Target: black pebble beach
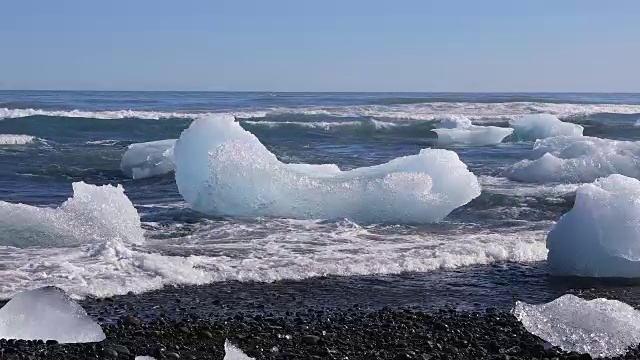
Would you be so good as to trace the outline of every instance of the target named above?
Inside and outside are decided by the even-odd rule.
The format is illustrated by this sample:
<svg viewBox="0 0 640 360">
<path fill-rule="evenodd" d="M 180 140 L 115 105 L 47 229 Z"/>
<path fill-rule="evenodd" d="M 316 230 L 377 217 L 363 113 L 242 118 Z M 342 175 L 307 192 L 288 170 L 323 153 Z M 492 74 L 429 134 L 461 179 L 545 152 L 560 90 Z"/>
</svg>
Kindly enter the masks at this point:
<svg viewBox="0 0 640 360">
<path fill-rule="evenodd" d="M 462 295 L 456 292 L 442 292 L 445 286 L 416 288 L 412 291 L 385 284 L 386 293 L 372 285 L 385 279 L 372 277 L 352 278 L 328 277 L 296 281 L 282 281 L 273 283 L 231 282 L 195 286 L 171 287 L 142 294 L 130 294 L 105 298 L 88 298 L 80 302 L 90 315 L 101 324 L 107 338 L 102 343 L 80 344 L 59 344 L 49 341 L 24 341 L 0 340 L 0 359 L 133 359 L 137 356 L 151 356 L 157 359 L 223 359 L 225 339 L 229 341 L 251 357 L 261 359 L 510 359 L 591 359 L 588 354 L 567 353 L 546 344 L 539 338 L 529 333 L 510 312 L 510 301 L 496 292 L 489 304 L 454 303 Z M 619 359 L 640 359 L 640 349 L 635 348 Z M 492 268 L 478 268 L 475 276 L 488 276 Z M 466 298 L 477 299 L 480 295 L 470 292 Z M 532 284 L 531 293 L 540 292 Z M 412 275 L 405 275 L 403 280 L 407 282 Z M 417 274 L 413 278 L 430 276 Z M 386 281 L 398 281 L 393 276 Z"/>
</svg>

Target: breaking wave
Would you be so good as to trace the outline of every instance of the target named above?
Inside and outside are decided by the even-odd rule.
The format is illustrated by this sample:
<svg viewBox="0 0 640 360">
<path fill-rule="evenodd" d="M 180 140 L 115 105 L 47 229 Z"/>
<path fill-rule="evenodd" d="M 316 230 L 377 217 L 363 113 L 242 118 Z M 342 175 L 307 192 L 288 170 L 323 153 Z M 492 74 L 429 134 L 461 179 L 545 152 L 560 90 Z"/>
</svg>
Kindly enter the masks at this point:
<svg viewBox="0 0 640 360">
<path fill-rule="evenodd" d="M 127 110 L 93 111 L 71 110 L 48 110 L 28 108 L 22 109 L 0 108 L 0 119 L 28 117 L 35 116 L 107 119 L 124 119 L 129 118 L 152 119 L 191 119 L 211 115 L 215 113 L 224 113 L 245 119 L 258 118 L 281 114 L 320 115 L 339 117 L 359 117 L 363 116 L 381 119 L 434 120 L 447 115 L 462 115 L 474 120 L 487 119 L 512 119 L 523 114 L 540 113 L 545 113 L 563 117 L 586 115 L 598 113 L 629 114 L 640 114 L 640 105 L 614 104 L 580 104 L 533 102 L 507 102 L 499 103 L 477 102 L 430 102 L 389 105 L 331 106 L 283 107 L 233 110 L 229 109 L 216 111 L 207 110 L 187 112 L 174 112 Z"/>
</svg>

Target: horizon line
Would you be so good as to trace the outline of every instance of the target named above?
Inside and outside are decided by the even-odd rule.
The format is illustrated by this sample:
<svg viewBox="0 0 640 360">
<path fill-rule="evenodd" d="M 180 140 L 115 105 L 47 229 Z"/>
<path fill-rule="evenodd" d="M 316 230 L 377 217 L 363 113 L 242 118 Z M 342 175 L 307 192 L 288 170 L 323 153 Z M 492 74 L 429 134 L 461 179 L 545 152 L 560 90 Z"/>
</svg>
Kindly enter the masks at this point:
<svg viewBox="0 0 640 360">
<path fill-rule="evenodd" d="M 115 92 L 139 92 L 160 93 L 164 92 L 185 93 L 262 93 L 285 94 L 626 94 L 633 95 L 640 94 L 640 91 L 635 92 L 623 91 L 281 91 L 259 90 L 163 90 L 112 90 L 90 89 L 8 89 L 0 88 L 0 92 Z"/>
</svg>

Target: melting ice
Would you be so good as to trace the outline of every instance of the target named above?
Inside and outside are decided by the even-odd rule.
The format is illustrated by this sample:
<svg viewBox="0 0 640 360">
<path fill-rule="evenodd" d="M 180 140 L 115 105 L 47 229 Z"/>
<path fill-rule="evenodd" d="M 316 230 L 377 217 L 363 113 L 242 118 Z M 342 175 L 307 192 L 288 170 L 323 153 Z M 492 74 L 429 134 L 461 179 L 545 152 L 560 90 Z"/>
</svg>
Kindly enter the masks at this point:
<svg viewBox="0 0 640 360">
<path fill-rule="evenodd" d="M 97 342 L 104 340 L 105 336 L 100 326 L 90 318 L 82 307 L 73 301 L 60 289 L 53 287 L 45 287 L 20 293 L 13 297 L 0 311 L 0 338 L 9 339 L 38 340 L 55 340 L 61 343 L 74 343 Z"/>
<path fill-rule="evenodd" d="M 548 264 L 554 274 L 602 277 L 640 277 L 640 180 L 615 174 L 606 178 L 600 179 L 593 183 L 584 185 L 577 189 L 574 207 L 568 213 L 564 214 L 547 236 Z"/>
<path fill-rule="evenodd" d="M 473 125 L 469 119 L 465 118 L 455 118 L 451 117 L 441 121 L 432 131 L 438 135 L 438 143 L 441 145 L 453 145 L 458 144 L 462 145 L 477 146 L 493 145 L 501 143 L 505 138 L 513 133 L 513 129 L 509 128 L 504 128 L 492 126 L 481 126 Z"/>
<path fill-rule="evenodd" d="M 229 116 L 220 115 L 196 120 L 182 133 L 175 146 L 176 182 L 183 197 L 195 210 L 213 215 L 286 217 L 291 218 L 348 218 L 360 222 L 382 222 L 421 223 L 441 220 L 454 209 L 467 203 L 480 194 L 480 186 L 477 179 L 459 159 L 455 152 L 439 149 L 424 149 L 417 155 L 396 158 L 385 164 L 342 171 L 336 165 L 288 164 L 282 163 L 252 134 L 244 129 Z"/>
<path fill-rule="evenodd" d="M 640 313 L 632 307 L 619 301 L 600 298 L 588 301 L 570 294 L 568 294 L 546 304 L 532 305 L 518 301 L 513 311 L 515 316 L 520 320 L 528 331 L 555 346 L 559 346 L 566 351 L 574 351 L 600 357 L 619 355 L 625 353 L 628 347 L 637 345 L 640 341 Z"/>
<path fill-rule="evenodd" d="M 581 125 L 560 121 L 557 116 L 548 114 L 529 114 L 509 122 L 510 126 L 514 129 L 514 133 L 517 138 L 524 140 L 535 140 L 558 136 L 582 136 L 583 128 Z"/>
<path fill-rule="evenodd" d="M 129 177 L 135 179 L 140 179 L 165 174 L 174 171 L 173 150 L 176 139 L 169 139 L 150 142 L 131 144 L 122 157 L 120 167 L 124 174 Z"/>
</svg>

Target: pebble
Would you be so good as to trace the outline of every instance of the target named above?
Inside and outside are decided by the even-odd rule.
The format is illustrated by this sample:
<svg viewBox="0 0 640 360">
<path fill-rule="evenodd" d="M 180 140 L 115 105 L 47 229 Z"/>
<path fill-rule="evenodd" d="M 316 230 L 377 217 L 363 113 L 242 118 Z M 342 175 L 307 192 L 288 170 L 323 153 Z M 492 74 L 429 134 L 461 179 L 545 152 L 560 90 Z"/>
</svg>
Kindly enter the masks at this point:
<svg viewBox="0 0 640 360">
<path fill-rule="evenodd" d="M 317 336 L 313 335 L 306 335 L 302 337 L 303 344 L 304 343 L 310 345 L 314 345 L 318 343 L 320 340 L 321 339 Z"/>
</svg>

